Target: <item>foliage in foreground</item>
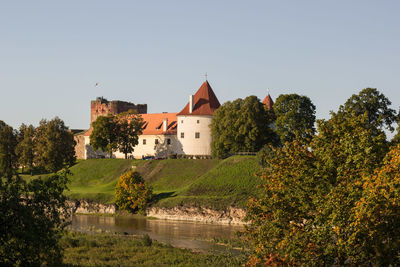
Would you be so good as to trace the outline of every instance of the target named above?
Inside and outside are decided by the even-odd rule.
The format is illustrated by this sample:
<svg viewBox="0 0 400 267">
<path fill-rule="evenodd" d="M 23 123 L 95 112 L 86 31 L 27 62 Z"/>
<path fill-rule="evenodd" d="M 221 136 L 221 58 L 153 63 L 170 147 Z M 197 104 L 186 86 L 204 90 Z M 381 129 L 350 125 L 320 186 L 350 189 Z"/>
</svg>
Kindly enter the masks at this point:
<svg viewBox="0 0 400 267">
<path fill-rule="evenodd" d="M 139 212 L 140 213 L 145 213 L 145 210 L 152 197 L 152 189 L 146 184 L 144 180 L 138 172 L 134 171 L 128 171 L 120 176 L 120 177 L 115 188 L 115 202 L 119 209 L 126 210 L 133 213 Z"/>
<path fill-rule="evenodd" d="M 130 236 L 122 236 L 107 234 L 89 234 L 70 232 L 62 238 L 61 245 L 64 250 L 64 264 L 68 266 L 165 266 L 241 266 L 247 260 L 244 254 L 233 255 L 229 252 L 216 254 L 194 253 L 189 250 L 176 248 L 153 241 L 150 243 L 148 238 L 144 237 L 140 239 Z"/>
<path fill-rule="evenodd" d="M 398 157 L 400 153 L 400 145 L 387 155 L 383 167 L 382 163 L 389 146 L 383 131 L 369 121 L 367 114 L 359 115 L 333 112 L 331 120 L 318 122 L 318 133 L 307 146 L 298 141 L 288 143 L 282 148 L 271 148 L 270 153 L 265 155 L 265 167 L 261 176 L 263 180 L 263 196 L 259 198 L 252 198 L 249 203 L 248 219 L 253 223 L 247 228 L 248 238 L 253 242 L 254 250 L 250 265 L 262 263 L 271 264 L 285 264 L 313 266 L 328 265 L 378 265 L 399 264 L 400 236 L 394 230 L 400 220 L 400 205 L 396 199 L 400 194 L 398 177 Z"/>
<path fill-rule="evenodd" d="M 47 265 L 59 265 L 62 260 L 62 252 L 58 242 L 61 236 L 62 231 L 66 225 L 67 211 L 65 205 L 66 198 L 63 196 L 63 192 L 66 188 L 67 181 L 66 174 L 54 175 L 47 179 L 35 179 L 27 183 L 18 176 L 9 176 L 0 180 L 0 265 L 17 265 L 26 266 L 42 264 Z"/>
</svg>

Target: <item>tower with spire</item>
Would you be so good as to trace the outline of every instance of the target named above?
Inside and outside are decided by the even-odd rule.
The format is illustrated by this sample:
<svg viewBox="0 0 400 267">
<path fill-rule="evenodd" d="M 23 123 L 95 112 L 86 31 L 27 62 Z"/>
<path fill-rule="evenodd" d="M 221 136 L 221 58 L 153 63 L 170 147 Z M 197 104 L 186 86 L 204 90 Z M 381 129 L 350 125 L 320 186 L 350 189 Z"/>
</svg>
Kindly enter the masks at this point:
<svg viewBox="0 0 400 267">
<path fill-rule="evenodd" d="M 220 107 L 220 103 L 208 81 L 206 80 L 200 87 L 194 95 L 190 95 L 188 103 L 185 106 L 177 115 L 178 126 L 177 129 L 177 137 L 182 147 L 182 154 L 191 155 L 211 155 L 211 140 L 212 142 L 210 126 L 214 112 Z"/>
</svg>

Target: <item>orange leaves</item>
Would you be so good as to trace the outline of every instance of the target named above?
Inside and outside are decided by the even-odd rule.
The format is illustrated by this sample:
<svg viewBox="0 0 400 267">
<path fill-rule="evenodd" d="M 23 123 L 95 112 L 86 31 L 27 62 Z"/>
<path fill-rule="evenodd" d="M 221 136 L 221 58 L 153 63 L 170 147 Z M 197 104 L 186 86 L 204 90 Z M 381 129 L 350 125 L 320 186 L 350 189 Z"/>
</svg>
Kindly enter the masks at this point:
<svg viewBox="0 0 400 267">
<path fill-rule="evenodd" d="M 144 213 L 147 203 L 151 200 L 152 194 L 152 190 L 145 183 L 143 179 L 138 172 L 129 171 L 120 176 L 115 189 L 116 197 L 116 202 L 117 206 L 121 209 L 127 210 L 131 212 L 137 212 Z"/>
</svg>

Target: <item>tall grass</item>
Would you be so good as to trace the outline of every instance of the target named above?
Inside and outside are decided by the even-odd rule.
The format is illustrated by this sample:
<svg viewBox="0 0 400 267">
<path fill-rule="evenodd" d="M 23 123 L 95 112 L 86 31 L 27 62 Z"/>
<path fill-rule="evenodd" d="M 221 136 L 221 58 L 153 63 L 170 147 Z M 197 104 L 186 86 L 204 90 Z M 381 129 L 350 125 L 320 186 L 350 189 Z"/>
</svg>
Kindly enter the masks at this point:
<svg viewBox="0 0 400 267">
<path fill-rule="evenodd" d="M 131 236 L 126 236 L 107 234 L 90 234 L 74 232 L 69 232 L 62 238 L 61 243 L 64 253 L 64 262 L 66 266 L 241 266 L 246 260 L 246 255 L 243 253 L 237 253 L 234 255 L 229 252 L 216 254 L 210 253 L 195 253 L 185 249 L 175 248 L 169 245 L 165 245 L 155 241 L 149 241 L 147 237 L 139 238 Z"/>
</svg>

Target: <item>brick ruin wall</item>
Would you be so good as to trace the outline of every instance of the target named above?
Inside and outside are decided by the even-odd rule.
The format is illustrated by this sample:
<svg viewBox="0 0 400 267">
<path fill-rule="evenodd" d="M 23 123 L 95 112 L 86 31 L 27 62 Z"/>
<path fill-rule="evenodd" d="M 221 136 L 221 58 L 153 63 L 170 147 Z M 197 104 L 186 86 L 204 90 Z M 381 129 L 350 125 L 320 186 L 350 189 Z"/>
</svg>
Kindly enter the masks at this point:
<svg viewBox="0 0 400 267">
<path fill-rule="evenodd" d="M 101 116 L 105 116 L 109 114 L 113 114 L 114 115 L 131 110 L 135 110 L 136 111 L 140 114 L 147 114 L 147 104 L 134 104 L 129 102 L 121 101 L 115 100 L 117 101 L 108 101 L 104 99 L 99 99 L 95 100 L 91 100 L 91 118 L 90 123 L 91 123 L 97 119 L 97 117 Z"/>
</svg>

